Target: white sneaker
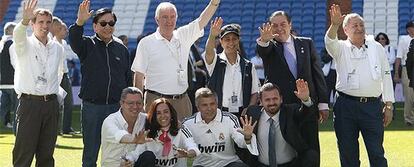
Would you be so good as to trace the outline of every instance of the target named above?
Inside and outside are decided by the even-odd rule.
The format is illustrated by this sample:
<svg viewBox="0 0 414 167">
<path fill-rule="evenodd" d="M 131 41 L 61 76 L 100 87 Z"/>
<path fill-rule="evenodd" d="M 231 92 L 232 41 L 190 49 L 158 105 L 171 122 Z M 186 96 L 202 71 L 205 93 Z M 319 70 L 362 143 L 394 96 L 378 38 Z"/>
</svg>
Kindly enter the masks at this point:
<svg viewBox="0 0 414 167">
<path fill-rule="evenodd" d="M 10 122 L 6 124 L 6 127 L 9 128 L 13 128 L 13 126 Z"/>
</svg>

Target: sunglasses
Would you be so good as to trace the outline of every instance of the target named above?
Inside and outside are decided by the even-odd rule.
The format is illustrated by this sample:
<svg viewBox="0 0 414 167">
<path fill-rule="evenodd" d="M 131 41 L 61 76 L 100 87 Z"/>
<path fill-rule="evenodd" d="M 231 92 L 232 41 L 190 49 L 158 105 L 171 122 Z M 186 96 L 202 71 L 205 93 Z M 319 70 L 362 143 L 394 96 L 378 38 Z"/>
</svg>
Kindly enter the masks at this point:
<svg viewBox="0 0 414 167">
<path fill-rule="evenodd" d="M 379 40 L 387 40 L 384 38 L 379 38 Z"/>
<path fill-rule="evenodd" d="M 98 23 L 100 24 L 98 25 L 102 25 L 100 26 L 105 27 L 107 24 L 112 27 L 116 24 L 115 23 L 114 21 L 104 22 L 106 21 L 102 21 Z"/>
</svg>

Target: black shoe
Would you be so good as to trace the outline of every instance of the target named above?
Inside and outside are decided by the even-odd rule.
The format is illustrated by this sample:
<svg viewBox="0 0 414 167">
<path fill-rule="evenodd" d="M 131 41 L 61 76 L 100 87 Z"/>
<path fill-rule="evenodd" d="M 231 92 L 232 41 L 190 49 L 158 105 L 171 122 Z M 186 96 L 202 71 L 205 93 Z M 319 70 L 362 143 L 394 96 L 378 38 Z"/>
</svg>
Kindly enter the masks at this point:
<svg viewBox="0 0 414 167">
<path fill-rule="evenodd" d="M 406 125 L 409 126 L 413 126 L 413 124 L 409 122 L 406 122 Z"/>
<path fill-rule="evenodd" d="M 67 135 L 71 135 L 80 134 L 80 132 L 76 131 L 74 131 L 71 127 L 69 131 L 63 131 L 62 133 Z"/>
</svg>

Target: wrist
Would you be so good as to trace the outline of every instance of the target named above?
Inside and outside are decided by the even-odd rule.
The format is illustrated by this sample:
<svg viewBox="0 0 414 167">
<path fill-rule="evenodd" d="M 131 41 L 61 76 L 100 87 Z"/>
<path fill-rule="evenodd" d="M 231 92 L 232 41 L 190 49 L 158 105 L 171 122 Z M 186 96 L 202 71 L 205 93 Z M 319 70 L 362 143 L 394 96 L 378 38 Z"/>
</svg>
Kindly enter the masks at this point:
<svg viewBox="0 0 414 167">
<path fill-rule="evenodd" d="M 216 7 L 220 4 L 218 3 L 214 3 L 210 2 L 211 5 Z"/>
<path fill-rule="evenodd" d="M 28 25 L 30 21 L 30 19 L 27 19 L 23 18 L 22 23 L 24 25 Z"/>
<path fill-rule="evenodd" d="M 79 26 L 83 26 L 85 22 L 84 21 L 80 21 L 78 18 L 76 21 L 76 24 Z"/>
</svg>

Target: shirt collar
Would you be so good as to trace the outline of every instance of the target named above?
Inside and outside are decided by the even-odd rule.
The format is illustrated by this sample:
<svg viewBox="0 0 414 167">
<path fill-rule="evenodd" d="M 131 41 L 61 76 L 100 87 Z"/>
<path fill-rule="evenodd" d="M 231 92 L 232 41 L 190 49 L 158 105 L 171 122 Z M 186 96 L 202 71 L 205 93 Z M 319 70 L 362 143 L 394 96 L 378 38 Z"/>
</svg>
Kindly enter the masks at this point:
<svg viewBox="0 0 414 167">
<path fill-rule="evenodd" d="M 30 38 L 36 43 L 38 47 L 40 46 L 44 46 L 48 47 L 49 46 L 54 42 L 59 43 L 56 41 L 54 41 L 50 35 L 47 35 L 47 42 L 45 46 L 33 33 Z"/>
<path fill-rule="evenodd" d="M 271 118 L 275 121 L 277 121 L 279 117 L 280 113 L 280 109 L 279 108 L 279 112 L 277 112 L 274 116 L 270 117 L 266 111 L 265 111 L 263 107 L 262 112 L 263 114 L 261 116 L 262 119 L 267 122 L 269 119 L 270 118 Z"/>
<path fill-rule="evenodd" d="M 122 114 L 121 109 L 120 109 L 115 113 L 115 118 L 117 123 L 118 122 L 125 128 L 129 127 L 128 126 L 128 125 L 125 119 Z"/>
<path fill-rule="evenodd" d="M 224 52 L 223 50 L 223 52 L 219 54 L 219 57 L 224 60 L 225 60 L 227 64 L 231 65 L 228 61 L 226 54 Z M 240 56 L 237 52 L 236 61 L 237 62 L 233 65 L 239 65 L 240 60 Z"/>
<path fill-rule="evenodd" d="M 283 43 L 290 44 L 294 41 L 293 40 L 291 34 L 286 41 L 286 42 Z"/>
<path fill-rule="evenodd" d="M 159 29 L 158 27 L 155 33 L 155 39 L 160 40 L 164 40 L 169 41 L 163 37 L 160 33 Z M 176 32 L 174 29 L 173 33 L 173 37 L 172 35 L 171 41 L 172 41 L 177 39 L 175 34 Z"/>
<path fill-rule="evenodd" d="M 219 109 L 217 109 L 217 112 L 215 118 L 210 122 L 221 122 L 222 120 L 222 111 Z M 198 112 L 195 119 L 196 119 L 195 122 L 196 123 L 205 123 L 205 122 L 203 119 L 202 121 L 201 112 Z"/>
</svg>

